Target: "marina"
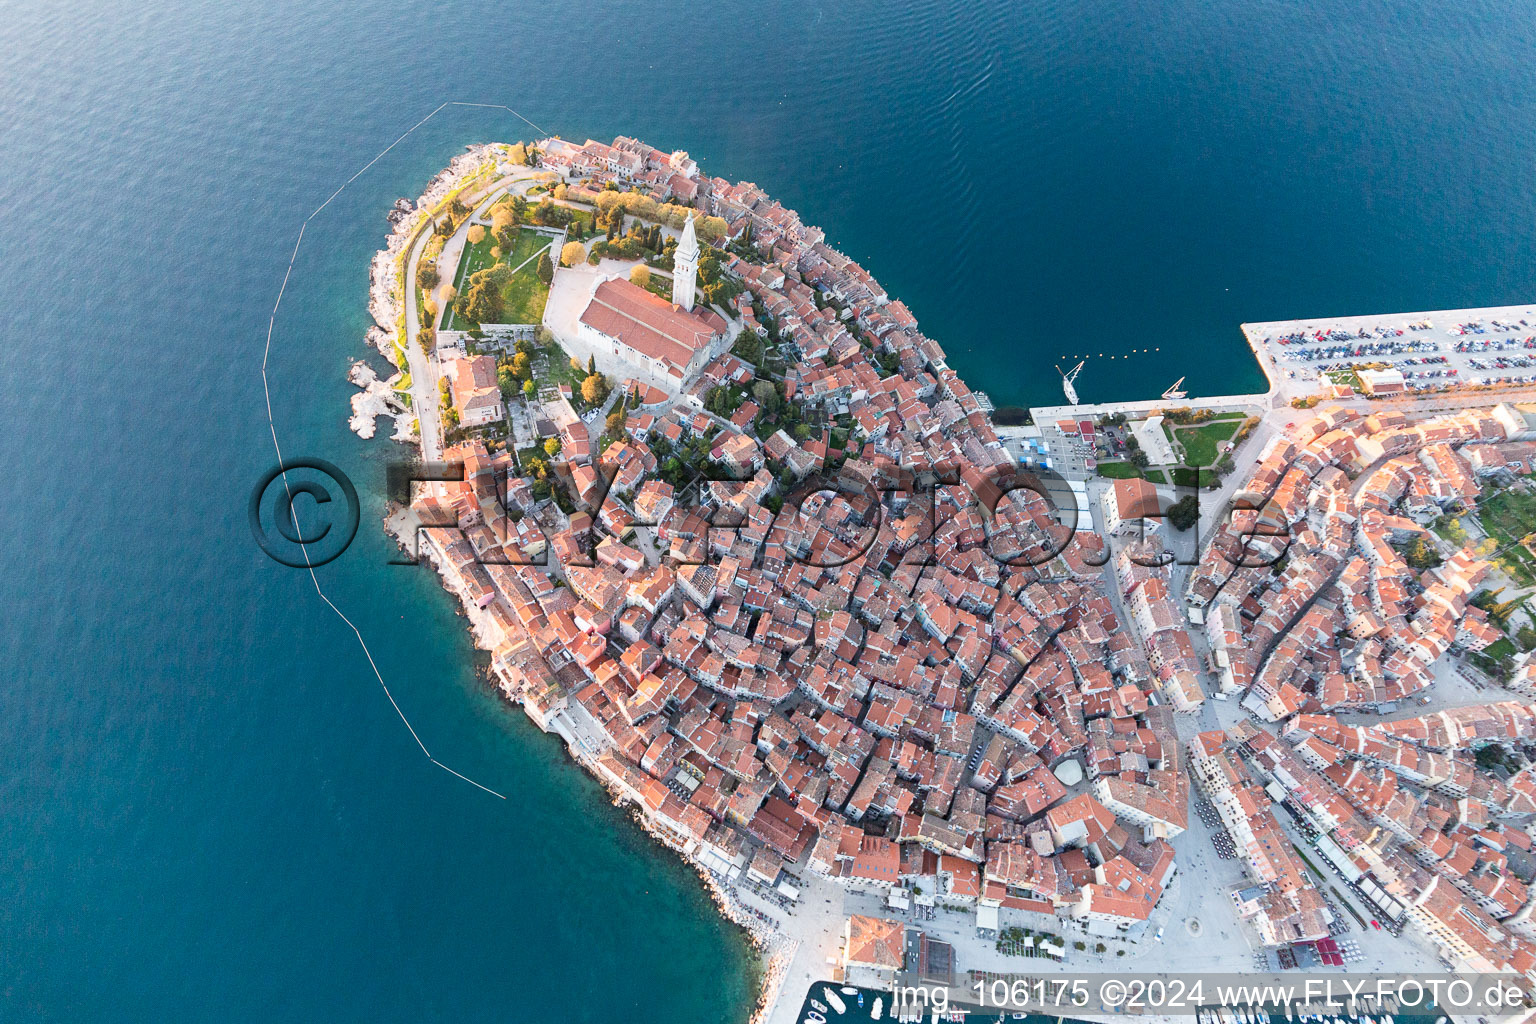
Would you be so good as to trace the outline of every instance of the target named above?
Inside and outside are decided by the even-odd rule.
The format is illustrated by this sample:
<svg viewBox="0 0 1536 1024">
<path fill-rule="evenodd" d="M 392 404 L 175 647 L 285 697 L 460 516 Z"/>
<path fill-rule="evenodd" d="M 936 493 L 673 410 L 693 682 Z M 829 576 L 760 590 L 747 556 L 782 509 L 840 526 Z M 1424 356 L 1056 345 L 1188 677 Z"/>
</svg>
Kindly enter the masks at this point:
<svg viewBox="0 0 1536 1024">
<path fill-rule="evenodd" d="M 1297 1004 L 1286 1009 L 1273 1005 L 1204 1006 L 1187 1013 L 1120 1014 L 1105 1012 L 1075 1016 L 1018 1012 L 968 1006 L 957 1002 L 944 1003 L 940 1008 L 905 1006 L 890 993 L 827 982 L 810 988 L 797 1019 L 804 1024 L 863 1024 L 889 1020 L 898 1024 L 1005 1024 L 1012 1021 L 1027 1024 L 1114 1024 L 1133 1020 L 1141 1024 L 1451 1024 L 1451 1019 L 1432 1008 L 1404 1008 L 1390 998 L 1381 1012 L 1348 1014 L 1335 1005 Z"/>
</svg>

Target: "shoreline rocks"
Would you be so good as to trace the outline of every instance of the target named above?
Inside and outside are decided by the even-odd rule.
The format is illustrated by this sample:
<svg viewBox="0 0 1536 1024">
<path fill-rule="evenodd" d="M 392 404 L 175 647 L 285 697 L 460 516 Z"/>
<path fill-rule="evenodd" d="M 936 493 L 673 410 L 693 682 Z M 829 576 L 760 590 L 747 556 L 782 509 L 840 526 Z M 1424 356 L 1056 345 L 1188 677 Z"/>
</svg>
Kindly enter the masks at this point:
<svg viewBox="0 0 1536 1024">
<path fill-rule="evenodd" d="M 347 380 L 363 390 L 351 397 L 350 429 L 364 440 L 375 436 L 377 418 L 387 415 L 395 420 L 394 440 L 410 440 L 413 436 L 414 414 L 400 399 L 394 389 L 402 375 L 397 373 L 387 381 L 381 381 L 372 367 L 362 361 L 352 363 Z"/>
<path fill-rule="evenodd" d="M 431 209 L 494 156 L 495 144 L 471 145 L 432 180 L 414 204 L 404 198 L 397 200 L 386 217 L 392 226 L 385 245 L 370 261 L 370 296 L 367 310 L 375 324 L 366 331 L 366 342 L 392 364 L 396 363 L 395 336 L 404 298 L 397 290 L 395 270 L 404 247 L 412 240 Z M 680 856 L 700 877 L 723 917 L 742 928 L 759 956 L 762 969 L 757 1002 L 749 1024 L 764 1022 L 773 1008 L 799 941 L 758 917 L 698 859 L 661 832 L 634 803 L 590 764 L 576 745 L 562 738 L 561 743 L 576 764 L 602 784 L 617 806 L 629 803 L 635 822 L 662 845 Z M 383 382 L 369 365 L 360 361 L 352 365 L 347 379 L 363 390 L 352 398 L 351 429 L 364 439 L 374 436 L 377 416 L 394 416 L 397 427 L 392 439 L 404 443 L 420 443 L 414 431 L 414 413 L 403 405 L 392 389 L 402 375 L 398 374 Z M 384 527 L 406 553 L 411 553 L 416 538 L 407 539 L 412 519 L 406 510 L 396 508 L 385 517 Z M 460 611 L 468 617 L 471 640 L 479 650 L 489 650 L 472 608 L 444 581 L 446 589 L 459 600 Z M 503 698 L 516 707 L 520 702 L 498 687 Z"/>
</svg>

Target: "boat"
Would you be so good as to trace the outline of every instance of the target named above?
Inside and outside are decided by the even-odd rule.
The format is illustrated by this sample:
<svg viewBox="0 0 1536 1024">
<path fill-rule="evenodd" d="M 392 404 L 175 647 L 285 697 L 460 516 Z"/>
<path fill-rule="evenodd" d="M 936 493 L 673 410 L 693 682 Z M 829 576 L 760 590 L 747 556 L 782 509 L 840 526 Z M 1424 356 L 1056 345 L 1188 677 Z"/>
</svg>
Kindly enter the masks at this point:
<svg viewBox="0 0 1536 1024">
<path fill-rule="evenodd" d="M 1057 368 L 1062 375 L 1064 392 L 1070 406 L 1074 406 L 1080 403 L 1074 382 L 1086 362 L 1081 360 L 1070 372 L 1062 372 L 1058 363 Z"/>
<path fill-rule="evenodd" d="M 831 1006 L 839 1015 L 847 1013 L 847 1005 L 837 993 L 829 987 L 824 991 L 824 995 Z"/>
<path fill-rule="evenodd" d="M 880 1021 L 883 1016 L 883 999 L 877 995 L 873 1003 L 871 1011 L 871 1021 Z"/>
</svg>

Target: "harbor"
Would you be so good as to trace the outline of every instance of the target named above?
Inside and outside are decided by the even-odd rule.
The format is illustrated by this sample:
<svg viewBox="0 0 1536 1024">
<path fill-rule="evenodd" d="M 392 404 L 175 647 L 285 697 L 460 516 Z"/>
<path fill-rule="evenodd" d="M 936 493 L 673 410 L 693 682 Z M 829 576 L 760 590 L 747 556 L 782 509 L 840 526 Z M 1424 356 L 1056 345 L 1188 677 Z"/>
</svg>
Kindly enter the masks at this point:
<svg viewBox="0 0 1536 1024">
<path fill-rule="evenodd" d="M 1438 1012 L 1431 1003 L 1428 1007 L 1408 1006 L 1389 998 L 1371 1012 L 1346 1013 L 1336 1004 L 1298 1003 L 1283 1007 L 1271 1004 L 1251 1005 L 1204 1005 L 1179 1013 L 1145 1013 L 1105 1011 L 1067 1015 L 1033 1013 L 982 1007 L 946 1000 L 932 1006 L 904 1000 L 900 992 L 826 982 L 809 989 L 797 1019 L 804 1024 L 874 1024 L 887 1021 L 897 1024 L 993 1024 L 1018 1021 L 1027 1024 L 1121 1024 L 1130 1019 L 1142 1024 L 1452 1024 L 1452 1017 Z"/>
</svg>

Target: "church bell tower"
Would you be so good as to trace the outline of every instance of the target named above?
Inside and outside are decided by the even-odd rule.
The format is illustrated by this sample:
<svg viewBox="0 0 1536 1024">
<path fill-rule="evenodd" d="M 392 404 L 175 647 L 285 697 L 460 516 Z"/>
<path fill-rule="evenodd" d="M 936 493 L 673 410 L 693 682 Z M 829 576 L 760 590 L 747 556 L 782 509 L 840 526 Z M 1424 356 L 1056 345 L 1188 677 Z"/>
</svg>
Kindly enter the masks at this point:
<svg viewBox="0 0 1536 1024">
<path fill-rule="evenodd" d="M 691 215 L 686 223 L 674 256 L 672 301 L 686 310 L 692 311 L 695 301 L 699 250 L 694 223 L 694 219 Z"/>
</svg>

